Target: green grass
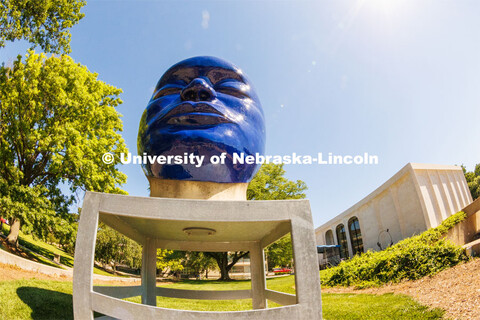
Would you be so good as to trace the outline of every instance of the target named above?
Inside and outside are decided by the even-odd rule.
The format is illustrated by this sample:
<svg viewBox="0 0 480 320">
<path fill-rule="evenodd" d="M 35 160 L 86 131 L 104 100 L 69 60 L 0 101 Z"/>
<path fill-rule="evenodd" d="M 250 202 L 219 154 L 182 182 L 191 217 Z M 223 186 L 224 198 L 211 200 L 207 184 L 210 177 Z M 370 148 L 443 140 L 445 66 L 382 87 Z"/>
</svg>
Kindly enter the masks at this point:
<svg viewBox="0 0 480 320">
<path fill-rule="evenodd" d="M 70 282 L 32 280 L 0 281 L 0 319 L 72 319 L 72 286 Z M 380 295 L 354 294 L 322 294 L 323 316 L 326 320 L 335 319 L 367 319 L 371 320 L 390 319 L 408 320 L 423 319 L 441 319 L 444 312 L 438 309 L 431 310 L 417 303 L 408 296 L 388 294 Z M 250 300 L 224 301 L 213 301 L 178 299 L 158 297 L 157 305 L 162 307 L 187 310 L 223 311 L 230 310 L 247 310 L 252 308 Z M 166 287 L 186 289 L 222 290 L 240 290 L 250 288 L 250 281 L 234 281 L 226 283 L 206 280 L 208 281 L 184 281 L 176 283 L 162 285 Z M 293 293 L 294 277 L 286 277 L 267 280 L 267 287 L 275 290 Z M 140 302 L 140 297 L 127 299 L 136 302 Z M 275 306 L 269 302 L 270 307 Z"/>
<path fill-rule="evenodd" d="M 60 255 L 60 262 L 65 265 L 69 267 L 73 267 L 73 257 L 64 251 L 52 245 L 46 243 L 40 240 L 34 239 L 31 235 L 25 234 L 20 231 L 19 236 L 19 244 L 31 250 L 36 253 L 43 255 L 49 259 L 53 260 L 55 255 L 56 254 Z M 3 229 L 3 234 L 8 234 L 10 227 L 4 224 Z"/>
<path fill-rule="evenodd" d="M 213 302 L 208 300 L 201 300 L 185 299 L 157 297 L 157 306 L 166 308 L 170 308 L 188 310 L 219 311 L 228 311 L 251 310 L 252 304 L 250 299 L 234 300 L 218 300 Z M 238 280 L 227 282 L 212 280 L 185 280 L 180 282 L 165 284 L 159 284 L 159 286 L 170 288 L 189 290 L 247 290 L 251 289 L 251 284 L 250 280 Z M 267 279 L 267 288 L 269 289 L 292 294 L 295 294 L 294 283 L 294 276 L 289 276 L 270 279 Z M 140 296 L 126 299 L 128 301 L 140 303 Z M 280 305 L 270 301 L 268 307 L 279 307 Z"/>
<path fill-rule="evenodd" d="M 362 319 L 368 320 L 395 319 L 401 320 L 416 319 L 442 319 L 444 311 L 437 309 L 430 309 L 417 303 L 411 298 L 405 295 L 384 294 L 380 295 L 354 294 L 322 294 L 323 308 L 323 315 L 325 319 L 353 320 Z"/>
<path fill-rule="evenodd" d="M 94 268 L 93 273 L 95 274 L 102 275 L 118 277 L 127 277 L 129 276 L 118 275 L 114 275 L 102 269 L 95 267 Z"/>
<path fill-rule="evenodd" d="M 169 288 L 181 289 L 192 290 L 247 290 L 251 288 L 250 280 L 235 280 L 226 282 L 222 281 L 214 280 L 183 280 L 178 282 L 163 284 L 159 283 L 158 286 Z"/>
<path fill-rule="evenodd" d="M 7 319 L 73 319 L 72 304 L 72 284 L 68 282 L 32 280 L 18 280 L 16 281 L 5 281 L 0 283 L 0 319 Z"/>
<path fill-rule="evenodd" d="M 40 240 L 35 239 L 30 235 L 25 234 L 20 231 L 19 236 L 19 244 L 33 251 L 28 253 L 32 256 L 40 263 L 54 267 L 61 268 L 60 266 L 52 262 L 55 255 L 56 254 L 60 255 L 60 262 L 65 265 L 69 267 L 73 267 L 73 263 L 74 259 L 71 255 L 60 249 L 52 245 L 46 243 Z M 102 269 L 95 267 L 93 273 L 101 275 L 113 276 L 112 274 L 107 272 Z M 3 224 L 2 230 L 4 235 L 8 234 L 10 230 L 10 226 Z M 0 249 L 2 249 L 1 244 Z M 45 259 L 45 257 L 49 259 Z"/>
</svg>

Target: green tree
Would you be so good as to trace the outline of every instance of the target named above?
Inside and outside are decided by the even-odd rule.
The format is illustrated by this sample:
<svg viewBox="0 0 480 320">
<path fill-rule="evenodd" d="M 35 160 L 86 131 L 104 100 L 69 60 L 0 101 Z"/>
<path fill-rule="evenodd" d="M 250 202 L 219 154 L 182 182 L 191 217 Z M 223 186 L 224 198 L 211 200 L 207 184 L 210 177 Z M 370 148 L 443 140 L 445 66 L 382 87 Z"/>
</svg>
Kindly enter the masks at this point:
<svg viewBox="0 0 480 320">
<path fill-rule="evenodd" d="M 276 267 L 292 267 L 293 255 L 292 245 L 291 240 L 291 236 L 288 234 L 270 245 L 266 249 L 266 254 L 267 258 L 268 268 L 270 270 Z"/>
<path fill-rule="evenodd" d="M 474 200 L 480 197 L 480 164 L 476 164 L 474 172 L 469 172 L 467 171 L 465 166 L 462 165 L 463 171 L 469 188 L 473 199 Z"/>
<path fill-rule="evenodd" d="M 104 268 L 108 265 L 110 265 L 115 273 L 118 265 L 123 264 L 135 269 L 139 268 L 141 265 L 142 250 L 140 245 L 134 241 L 124 236 L 117 231 L 109 227 L 104 224 L 100 224 L 97 236 L 95 251 L 95 260 L 101 262 Z"/>
<path fill-rule="evenodd" d="M 248 255 L 250 253 L 247 251 L 241 251 L 237 252 L 206 252 L 205 255 L 213 258 L 216 262 L 221 274 L 220 278 L 217 280 L 226 281 L 231 281 L 229 273 L 235 264 L 242 258 Z"/>
<path fill-rule="evenodd" d="M 70 53 L 70 41 L 71 35 L 69 29 L 83 18 L 84 14 L 80 12 L 81 8 L 87 3 L 83 0 L 2 0 L 0 4 L 0 47 L 4 47 L 7 41 L 13 41 L 23 39 L 33 44 L 33 47 L 40 46 L 44 52 L 48 52 L 59 53 L 63 52 Z"/>
<path fill-rule="evenodd" d="M 203 252 L 187 252 L 186 255 L 187 257 L 185 266 L 191 270 L 196 276 L 200 276 L 205 271 L 205 276 L 208 280 L 208 271 L 216 268 L 217 265 L 215 260 L 210 256 Z"/>
<path fill-rule="evenodd" d="M 25 231 L 43 238 L 53 230 L 69 227 L 76 217 L 68 213 L 68 207 L 75 201 L 74 194 L 80 190 L 100 191 L 110 193 L 124 193 L 117 185 L 126 182 L 126 176 L 117 170 L 115 165 L 119 162 L 118 153 L 127 151 L 124 141 L 119 133 L 122 129 L 122 123 L 119 115 L 115 108 L 122 102 L 118 97 L 122 90 L 98 80 L 97 75 L 67 56 L 49 57 L 29 51 L 24 61 L 20 55 L 11 67 L 1 66 L 0 71 L 0 215 L 11 220 L 11 230 L 7 240 L 11 243 L 16 243 L 20 226 Z M 108 152 L 116 155 L 114 163 L 106 165 L 102 160 L 102 155 Z M 60 223 L 63 219 L 70 223 Z M 69 187 L 69 192 L 62 191 Z"/>
<path fill-rule="evenodd" d="M 47 236 L 47 241 L 51 239 L 50 243 L 53 243 L 61 246 L 63 250 L 72 255 L 74 254 L 75 243 L 78 229 L 78 220 L 79 214 L 71 213 L 67 215 L 68 219 L 58 219 L 59 228 L 56 226 Z"/>
<path fill-rule="evenodd" d="M 285 171 L 282 164 L 273 164 L 271 163 L 263 165 L 250 183 L 247 190 L 247 200 L 275 200 L 298 199 L 302 199 L 306 196 L 304 192 L 307 188 L 306 184 L 300 180 L 294 181 L 288 180 L 285 176 Z M 219 280 L 229 281 L 230 279 L 229 273 L 233 266 L 242 258 L 248 255 L 249 251 L 225 253 L 227 252 L 206 253 L 211 257 L 215 259 L 222 275 Z M 267 248 L 266 252 L 268 259 L 275 263 L 283 264 L 283 260 L 288 261 L 292 261 L 291 237 L 287 235 Z M 276 260 L 282 253 L 285 255 L 281 260 Z"/>
<path fill-rule="evenodd" d="M 181 271 L 185 268 L 182 264 L 184 257 L 184 252 L 180 251 L 176 251 L 163 249 L 157 249 L 157 258 L 156 267 L 160 272 L 162 274 L 173 272 Z"/>
<path fill-rule="evenodd" d="M 306 197 L 305 192 L 307 188 L 306 184 L 302 180 L 291 181 L 284 177 L 285 171 L 282 165 L 267 164 L 262 166 L 261 170 L 249 186 L 247 193 L 248 199 L 263 200 L 275 200 L 302 199 Z M 291 239 L 291 235 L 286 235 L 265 249 L 269 269 L 279 266 L 291 266 L 293 259 L 293 255 Z"/>
<path fill-rule="evenodd" d="M 283 164 L 271 164 L 263 164 L 259 171 L 252 180 L 249 185 L 247 191 L 247 200 L 275 200 L 298 199 L 302 199 L 306 196 L 304 192 L 307 188 L 306 184 L 301 180 L 291 181 L 284 177 L 285 171 L 283 168 Z"/>
<path fill-rule="evenodd" d="M 204 272 L 208 279 L 208 270 L 214 269 L 216 266 L 215 260 L 203 252 L 197 252 L 169 250 L 157 249 L 157 268 L 163 274 L 173 273 L 175 274 L 180 271 L 186 270 L 195 275 L 199 275 Z"/>
</svg>

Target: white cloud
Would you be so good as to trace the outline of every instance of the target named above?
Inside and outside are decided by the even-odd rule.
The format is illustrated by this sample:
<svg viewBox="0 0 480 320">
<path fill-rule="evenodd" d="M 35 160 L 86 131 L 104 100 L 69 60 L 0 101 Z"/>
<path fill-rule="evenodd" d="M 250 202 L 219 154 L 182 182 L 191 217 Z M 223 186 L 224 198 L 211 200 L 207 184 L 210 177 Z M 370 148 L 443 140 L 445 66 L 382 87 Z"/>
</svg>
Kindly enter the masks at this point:
<svg viewBox="0 0 480 320">
<path fill-rule="evenodd" d="M 210 14 L 208 10 L 203 10 L 202 13 L 202 20 L 201 25 L 203 29 L 208 29 L 209 26 Z"/>
</svg>

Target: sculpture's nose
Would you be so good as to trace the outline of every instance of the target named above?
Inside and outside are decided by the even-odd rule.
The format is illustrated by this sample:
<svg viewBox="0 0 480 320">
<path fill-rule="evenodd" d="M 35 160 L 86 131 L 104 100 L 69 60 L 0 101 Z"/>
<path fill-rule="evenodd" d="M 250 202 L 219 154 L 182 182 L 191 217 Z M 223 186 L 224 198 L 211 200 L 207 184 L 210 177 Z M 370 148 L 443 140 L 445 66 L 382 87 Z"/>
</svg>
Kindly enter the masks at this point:
<svg viewBox="0 0 480 320">
<path fill-rule="evenodd" d="M 215 90 L 207 83 L 207 81 L 201 78 L 196 78 L 190 82 L 182 91 L 180 95 L 183 101 L 209 101 L 213 100 L 216 96 Z"/>
</svg>

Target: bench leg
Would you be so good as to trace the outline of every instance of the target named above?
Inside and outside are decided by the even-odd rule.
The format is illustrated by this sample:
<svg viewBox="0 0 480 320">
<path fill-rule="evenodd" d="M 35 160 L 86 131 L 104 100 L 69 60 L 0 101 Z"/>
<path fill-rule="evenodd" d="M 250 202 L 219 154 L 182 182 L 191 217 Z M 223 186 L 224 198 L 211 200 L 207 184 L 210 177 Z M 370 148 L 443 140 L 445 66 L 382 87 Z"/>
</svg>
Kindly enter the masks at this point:
<svg viewBox="0 0 480 320">
<path fill-rule="evenodd" d="M 263 248 L 262 248 L 259 243 L 254 245 L 250 251 L 250 263 L 251 281 L 252 301 L 253 309 L 263 309 L 267 308 L 267 304 L 265 292 L 266 284 L 264 254 Z"/>
<path fill-rule="evenodd" d="M 297 303 L 303 304 L 309 306 L 309 310 L 310 314 L 305 318 L 312 319 L 322 319 L 322 312 L 320 288 L 320 280 L 318 266 L 317 254 L 315 242 L 313 223 L 310 214 L 307 218 L 295 217 L 292 221 L 292 233 L 291 231 L 295 271 L 295 283 Z"/>
<path fill-rule="evenodd" d="M 147 238 L 143 247 L 142 252 L 142 267 L 141 271 L 142 287 L 142 304 L 144 304 L 152 306 L 156 306 L 156 250 L 157 250 L 154 239 Z"/>
</svg>

